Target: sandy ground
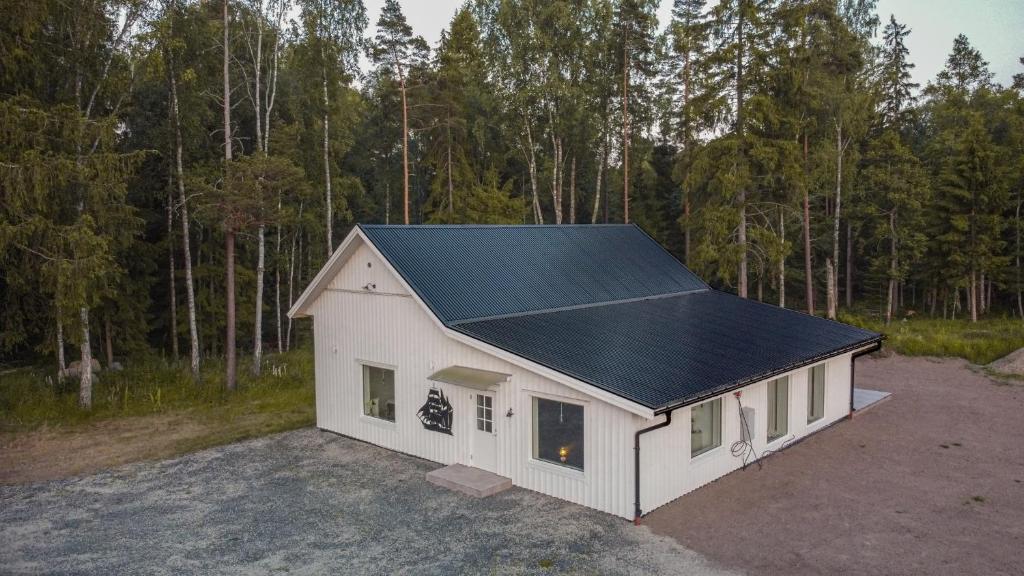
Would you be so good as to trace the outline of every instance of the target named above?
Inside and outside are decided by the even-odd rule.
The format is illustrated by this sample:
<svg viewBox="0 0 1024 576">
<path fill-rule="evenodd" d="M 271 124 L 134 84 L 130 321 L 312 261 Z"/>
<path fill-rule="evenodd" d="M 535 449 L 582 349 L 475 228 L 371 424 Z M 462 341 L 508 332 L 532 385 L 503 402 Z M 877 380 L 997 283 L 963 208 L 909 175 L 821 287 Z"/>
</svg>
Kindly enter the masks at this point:
<svg viewBox="0 0 1024 576">
<path fill-rule="evenodd" d="M 757 574 L 1024 574 L 1024 385 L 1000 384 L 973 370 L 963 360 L 892 357 L 857 360 L 857 386 L 895 393 L 891 399 L 767 459 L 761 471 L 755 467 L 729 475 L 649 514 L 645 523 L 656 533 L 674 536 L 679 542 L 729 567 Z"/>
<path fill-rule="evenodd" d="M 194 453 L 174 460 L 126 465 L 90 476 L 0 488 L 0 573 L 172 574 L 214 573 L 367 574 L 674 574 L 707 575 L 727 573 L 668 537 L 658 536 L 618 518 L 518 488 L 484 499 L 475 499 L 426 483 L 424 474 L 438 465 L 312 429 L 304 429 Z"/>
</svg>

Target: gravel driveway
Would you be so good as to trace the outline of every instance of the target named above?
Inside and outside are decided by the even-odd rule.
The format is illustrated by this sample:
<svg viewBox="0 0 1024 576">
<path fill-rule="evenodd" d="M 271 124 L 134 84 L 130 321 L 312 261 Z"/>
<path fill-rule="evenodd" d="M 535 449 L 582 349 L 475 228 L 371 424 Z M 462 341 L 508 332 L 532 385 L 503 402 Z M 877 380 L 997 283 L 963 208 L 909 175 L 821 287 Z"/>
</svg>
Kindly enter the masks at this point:
<svg viewBox="0 0 1024 576">
<path fill-rule="evenodd" d="M 174 460 L 127 465 L 87 477 L 0 488 L 0 573 L 179 574 L 183 573 L 508 574 L 590 573 L 613 574 L 723 574 L 722 570 L 673 541 L 614 517 L 518 488 L 480 501 L 428 484 L 423 475 L 438 465 L 316 430 L 307 429 L 194 453 Z"/>
</svg>

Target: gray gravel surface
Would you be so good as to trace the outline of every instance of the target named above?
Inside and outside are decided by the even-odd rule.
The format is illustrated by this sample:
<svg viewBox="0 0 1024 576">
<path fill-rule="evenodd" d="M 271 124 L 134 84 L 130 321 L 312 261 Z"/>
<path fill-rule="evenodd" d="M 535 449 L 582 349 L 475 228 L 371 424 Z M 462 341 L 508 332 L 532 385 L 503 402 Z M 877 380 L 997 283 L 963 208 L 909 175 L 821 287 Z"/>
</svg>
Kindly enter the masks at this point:
<svg viewBox="0 0 1024 576">
<path fill-rule="evenodd" d="M 671 540 L 615 517 L 518 488 L 484 499 L 473 499 L 427 483 L 423 476 L 438 465 L 311 428 L 194 453 L 174 460 L 127 465 L 88 477 L 0 488 L 0 573 L 174 574 L 219 573 L 358 574 L 725 574 L 721 569 Z"/>
</svg>

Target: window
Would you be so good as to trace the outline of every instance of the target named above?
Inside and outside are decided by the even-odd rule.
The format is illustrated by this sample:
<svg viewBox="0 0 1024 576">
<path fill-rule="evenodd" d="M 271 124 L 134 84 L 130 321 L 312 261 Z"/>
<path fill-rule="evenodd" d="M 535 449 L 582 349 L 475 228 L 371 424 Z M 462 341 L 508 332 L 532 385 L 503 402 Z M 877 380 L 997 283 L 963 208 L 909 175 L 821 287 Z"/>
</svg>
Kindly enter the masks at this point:
<svg viewBox="0 0 1024 576">
<path fill-rule="evenodd" d="M 768 382 L 768 396 L 767 419 L 768 423 L 767 440 L 770 442 L 784 436 L 788 430 L 789 379 L 788 376 Z"/>
<path fill-rule="evenodd" d="M 363 388 L 363 414 L 372 417 L 392 422 L 395 422 L 395 396 L 394 371 L 364 364 L 362 368 Z"/>
<path fill-rule="evenodd" d="M 541 398 L 533 396 L 533 458 L 579 470 L 584 470 L 584 406 Z"/>
<path fill-rule="evenodd" d="M 493 432 L 493 399 L 490 395 L 476 394 L 476 422 L 477 430 L 490 433 Z"/>
<path fill-rule="evenodd" d="M 691 457 L 697 456 L 721 445 L 721 433 L 722 399 L 720 398 L 691 407 Z"/>
<path fill-rule="evenodd" d="M 825 376 L 825 365 L 821 364 L 810 368 L 808 375 L 808 423 L 814 422 L 822 418 L 824 414 Z"/>
</svg>

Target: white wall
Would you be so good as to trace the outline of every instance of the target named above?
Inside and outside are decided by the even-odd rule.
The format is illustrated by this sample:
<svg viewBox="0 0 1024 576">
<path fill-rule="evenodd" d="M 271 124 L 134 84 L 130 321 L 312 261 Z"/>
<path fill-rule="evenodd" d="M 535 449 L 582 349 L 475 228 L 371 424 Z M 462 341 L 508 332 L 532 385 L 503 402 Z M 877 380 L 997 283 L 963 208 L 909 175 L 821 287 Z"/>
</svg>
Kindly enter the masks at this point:
<svg viewBox="0 0 1024 576">
<path fill-rule="evenodd" d="M 718 397 L 723 398 L 722 417 L 722 442 L 719 447 L 692 458 L 690 456 L 690 406 L 674 411 L 671 426 L 652 431 L 641 436 L 641 503 L 645 514 L 742 466 L 742 459 L 731 455 L 730 447 L 742 437 L 738 401 L 731 392 Z M 848 415 L 850 406 L 850 353 L 826 360 L 826 375 L 824 417 L 812 424 L 807 424 L 807 400 L 809 367 L 789 372 L 789 419 L 788 434 L 767 445 L 767 380 L 743 388 L 740 400 L 743 406 L 754 408 L 755 416 L 751 431 L 754 437 L 754 448 L 759 456 L 765 449 L 775 449 L 823 428 Z M 750 481 L 757 481 L 756 476 L 751 476 Z M 649 425 L 645 421 L 641 427 Z"/>
<path fill-rule="evenodd" d="M 497 473 L 512 479 L 516 485 L 631 519 L 634 513 L 634 433 L 664 418 L 645 419 L 452 339 L 445 334 L 368 247 L 360 245 L 309 310 L 314 319 L 316 380 L 317 425 L 321 428 L 443 464 L 473 464 L 470 457 L 475 407 L 470 389 L 431 382 L 426 377 L 442 368 L 458 365 L 511 374 L 511 379 L 496 389 L 494 410 L 497 439 Z M 642 504 L 644 514 L 741 466 L 741 459 L 731 456 L 730 447 L 740 436 L 738 406 L 731 392 L 723 395 L 722 446 L 690 459 L 690 408 L 676 409 L 671 426 L 641 436 Z M 532 395 L 571 401 L 585 406 L 585 472 L 532 460 Z M 827 361 L 825 417 L 809 426 L 806 422 L 807 367 L 790 373 L 789 433 L 781 440 L 799 438 L 824 427 L 848 414 L 850 393 L 850 353 Z M 362 415 L 362 377 L 360 361 L 395 369 L 396 423 L 391 423 Z M 453 436 L 425 430 L 415 415 L 433 384 L 441 388 L 454 407 Z M 742 402 L 756 411 L 755 450 L 760 454 L 766 447 L 767 381 L 743 388 Z M 370 282 L 377 286 L 371 293 L 363 288 Z M 511 407 L 514 416 L 504 416 Z"/>
<path fill-rule="evenodd" d="M 497 472 L 523 487 L 632 519 L 633 493 L 633 432 L 643 419 L 447 337 L 370 250 L 362 246 L 356 252 L 309 310 L 314 317 L 317 419 L 318 427 L 437 462 L 471 464 L 469 457 L 474 408 L 471 396 L 475 391 L 451 385 L 439 385 L 454 406 L 453 436 L 426 430 L 415 416 L 433 382 L 426 378 L 435 371 L 453 364 L 512 374 L 509 382 L 498 385 L 494 410 L 498 444 Z M 585 405 L 585 472 L 579 472 L 531 459 L 531 400 L 533 393 Z M 395 368 L 396 420 L 393 424 L 362 415 L 362 379 L 359 360 Z M 375 294 L 362 289 L 369 281 L 378 285 Z M 514 416 L 504 416 L 511 406 Z"/>
</svg>

